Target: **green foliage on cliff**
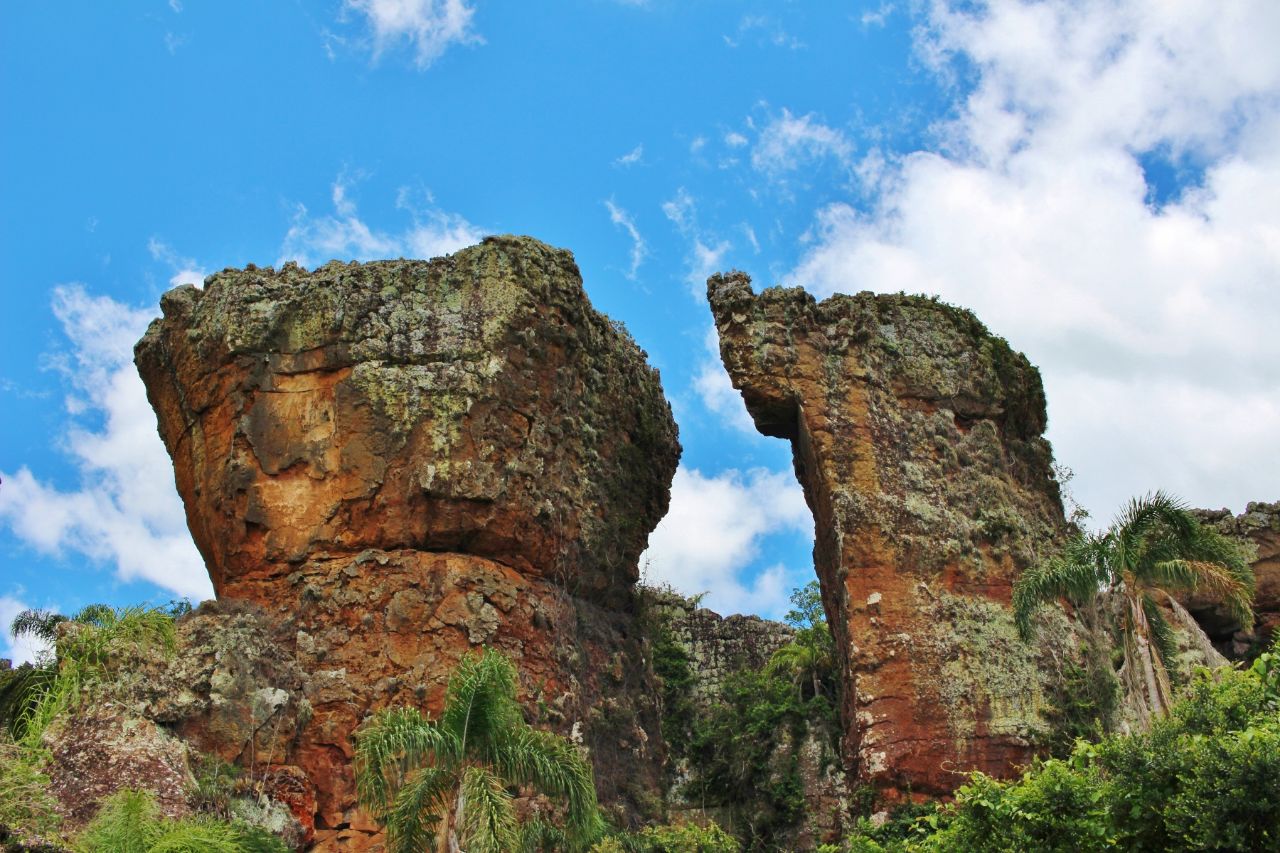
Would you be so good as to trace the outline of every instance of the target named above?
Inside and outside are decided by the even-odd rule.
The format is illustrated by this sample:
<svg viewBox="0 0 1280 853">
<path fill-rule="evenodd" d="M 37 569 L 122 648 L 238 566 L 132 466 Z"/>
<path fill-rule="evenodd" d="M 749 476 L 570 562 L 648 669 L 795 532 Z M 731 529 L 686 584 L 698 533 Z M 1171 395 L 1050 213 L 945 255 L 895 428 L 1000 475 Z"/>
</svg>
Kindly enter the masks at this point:
<svg viewBox="0 0 1280 853">
<path fill-rule="evenodd" d="M 203 816 L 178 820 L 164 817 L 150 793 L 131 790 L 122 790 L 106 800 L 98 814 L 77 838 L 74 847 L 80 853 L 285 853 L 288 849 L 281 841 L 262 830 L 239 823 L 219 820 Z"/>
<path fill-rule="evenodd" d="M 361 803 L 386 827 L 388 849 L 408 853 L 428 848 L 441 833 L 470 851 L 511 851 L 521 843 L 520 825 L 510 788 L 531 787 L 566 809 L 566 849 L 584 849 L 601 831 L 591 768 L 572 743 L 552 733 L 533 729 L 525 722 L 516 699 L 516 668 L 497 650 L 487 649 L 479 655 L 462 659 L 450 680 L 441 717 L 433 721 L 414 708 L 391 708 L 378 712 L 357 732 L 355 763 L 357 790 Z"/>
<path fill-rule="evenodd" d="M 113 608 L 103 605 L 90 605 L 70 618 L 47 611 L 29 610 L 18 614 L 10 628 L 16 636 L 31 636 L 54 646 L 33 664 L 13 670 L 0 683 L 0 822 L 23 834 L 48 835 L 58 832 L 61 822 L 48 789 L 49 780 L 43 771 L 49 754 L 41 738 L 47 728 L 61 715 L 92 699 L 97 686 L 111 677 L 119 657 L 135 647 L 154 645 L 170 651 L 174 645 L 173 618 L 167 612 L 148 608 Z"/>
<path fill-rule="evenodd" d="M 1114 590 L 1123 596 L 1126 605 L 1123 643 L 1127 673 L 1131 679 L 1140 679 L 1144 692 L 1158 714 L 1167 711 L 1173 699 L 1170 672 L 1177 649 L 1172 630 L 1157 606 L 1170 591 L 1204 591 L 1222 602 L 1247 630 L 1252 626 L 1253 574 L 1238 545 L 1211 528 L 1203 526 L 1183 502 L 1159 491 L 1132 501 L 1104 533 L 1075 536 L 1059 554 L 1030 568 L 1015 582 L 1012 598 L 1015 620 L 1025 640 L 1033 634 L 1032 616 L 1041 604 L 1063 596 L 1077 603 L 1092 602 L 1102 590 Z"/>
<path fill-rule="evenodd" d="M 862 853 L 928 853 L 958 850 L 986 853 L 1112 849 L 1136 851 L 1184 851 L 1199 850 L 1280 851 L 1280 648 L 1278 644 L 1246 670 L 1201 670 L 1167 716 L 1155 721 L 1147 733 L 1107 738 L 1096 744 L 1080 741 L 1068 758 L 1038 762 L 1017 781 L 1001 782 L 979 773 L 957 792 L 955 802 L 904 824 L 894 821 L 877 828 L 864 821 L 845 849 Z"/>
<path fill-rule="evenodd" d="M 836 749 L 830 739 L 838 736 L 834 651 L 816 581 L 792 593 L 793 609 L 786 618 L 795 632 L 792 641 L 777 649 L 763 667 L 751 667 L 730 673 L 716 689 L 697 691 L 696 663 L 656 606 L 647 626 L 656 672 L 662 681 L 663 731 L 674 767 L 684 768 L 685 780 L 675 794 L 691 806 L 716 812 L 731 827 L 745 849 L 755 851 L 785 849 L 786 840 L 806 817 L 800 750 L 807 740 L 816 736 L 819 748 L 834 762 Z"/>
</svg>

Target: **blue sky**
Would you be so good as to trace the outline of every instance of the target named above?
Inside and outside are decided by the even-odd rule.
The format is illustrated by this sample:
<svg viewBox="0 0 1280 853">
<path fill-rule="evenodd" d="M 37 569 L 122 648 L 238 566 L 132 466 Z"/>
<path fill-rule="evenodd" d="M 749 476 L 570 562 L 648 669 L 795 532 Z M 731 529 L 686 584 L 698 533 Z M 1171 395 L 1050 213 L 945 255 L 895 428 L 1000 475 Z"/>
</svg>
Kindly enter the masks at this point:
<svg viewBox="0 0 1280 853">
<path fill-rule="evenodd" d="M 1280 54 L 1280 7 L 1269 0 L 1146 0 L 811 2 L 566 0 L 551 4 L 449 0 L 337 0 L 265 3 L 152 0 L 145 2 L 8 3 L 0 14 L 0 294 L 0 477 L 0 620 L 26 605 L 73 609 L 95 600 L 121 604 L 208 593 L 128 351 L 167 288 L 227 266 L 444 254 L 490 233 L 527 233 L 575 252 L 595 307 L 626 324 L 662 373 L 686 447 L 669 517 L 652 538 L 648 577 L 701 593 L 720 611 L 784 612 L 787 591 L 811 577 L 812 524 L 795 485 L 786 444 L 755 435 L 714 354 L 702 284 L 708 273 L 736 266 L 764 284 L 801 283 L 819 295 L 863 289 L 931 293 L 968 307 L 1042 367 L 1050 399 L 1050 435 L 1076 497 L 1101 523 L 1129 496 L 1161 486 L 1213 508 L 1280 498 L 1280 295 Z"/>
</svg>

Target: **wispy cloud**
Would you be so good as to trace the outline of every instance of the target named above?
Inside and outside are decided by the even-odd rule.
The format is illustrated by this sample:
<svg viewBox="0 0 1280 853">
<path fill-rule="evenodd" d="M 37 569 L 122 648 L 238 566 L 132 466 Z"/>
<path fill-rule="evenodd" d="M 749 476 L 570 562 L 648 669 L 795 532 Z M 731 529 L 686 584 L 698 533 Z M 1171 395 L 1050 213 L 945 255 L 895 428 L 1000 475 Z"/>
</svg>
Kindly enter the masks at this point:
<svg viewBox="0 0 1280 853">
<path fill-rule="evenodd" d="M 705 298 L 706 279 L 713 273 L 719 271 L 725 257 L 732 248 L 732 244 L 726 240 L 718 239 L 704 235 L 698 225 L 695 199 L 685 187 L 680 187 L 672 198 L 663 203 L 661 207 L 665 216 L 671 221 L 678 231 L 690 241 L 690 247 L 686 262 L 688 266 L 686 282 L 695 298 L 701 300 Z"/>
<path fill-rule="evenodd" d="M 114 567 L 121 580 L 146 579 L 180 595 L 200 600 L 213 594 L 201 559 L 187 530 L 185 516 L 175 488 L 171 463 L 157 433 L 155 417 L 132 361 L 132 345 L 143 333 L 154 311 L 128 307 L 107 297 L 90 295 L 79 284 L 55 288 L 53 308 L 71 348 L 55 361 L 70 392 L 65 403 L 71 422 L 62 440 L 81 478 L 78 489 L 64 490 L 43 482 L 26 467 L 4 475 L 0 493 L 0 519 L 20 540 L 41 553 L 58 556 L 74 553 Z"/>
<path fill-rule="evenodd" d="M 148 251 L 154 259 L 169 266 L 173 271 L 169 281 L 171 288 L 184 284 L 193 284 L 200 287 L 208 273 L 195 259 L 181 255 L 161 239 L 153 236 L 148 243 Z"/>
<path fill-rule="evenodd" d="M 344 0 L 343 11 L 363 16 L 371 32 L 372 50 L 375 61 L 390 48 L 407 43 L 413 50 L 416 65 L 421 69 L 427 69 L 454 44 L 483 44 L 483 39 L 473 28 L 475 8 L 465 0 Z"/>
<path fill-rule="evenodd" d="M 877 27 L 884 27 L 888 19 L 895 10 L 895 4 L 891 2 L 883 2 L 875 9 L 867 8 L 861 15 L 859 19 L 860 23 L 864 28 Z"/>
<path fill-rule="evenodd" d="M 773 117 L 761 130 L 751 153 L 751 163 L 754 168 L 769 175 L 777 176 L 825 158 L 831 158 L 843 165 L 849 164 L 854 150 L 853 144 L 841 130 L 824 124 L 812 113 L 797 117 L 784 107 L 780 115 Z"/>
<path fill-rule="evenodd" d="M 756 14 L 747 14 L 741 18 L 733 35 L 724 35 L 723 40 L 728 47 L 736 48 L 748 42 L 761 46 L 770 46 L 794 50 L 799 50 L 806 47 L 804 42 L 786 30 L 778 19 L 768 15 Z"/>
<path fill-rule="evenodd" d="M 644 148 L 643 144 L 638 144 L 634 149 L 614 160 L 614 166 L 629 167 L 641 163 L 644 155 Z"/>
<path fill-rule="evenodd" d="M 704 604 L 723 613 L 753 612 L 779 618 L 786 610 L 789 590 L 804 583 L 812 573 L 807 567 L 791 569 L 777 564 L 749 577 L 746 568 L 761 557 L 768 537 L 781 536 L 813 541 L 813 521 L 799 486 L 791 472 L 729 470 L 710 477 L 695 469 L 680 467 L 672 484 L 671 510 L 650 536 L 649 546 L 640 563 L 647 566 L 646 579 L 650 584 L 668 584 L 685 594 L 709 593 Z"/>
<path fill-rule="evenodd" d="M 739 432 L 754 439 L 760 437 L 754 422 L 746 408 L 740 392 L 734 388 L 720 356 L 718 335 L 715 326 L 710 326 L 704 337 L 704 352 L 693 381 L 694 389 L 705 408 L 719 417 L 728 425 Z"/>
<path fill-rule="evenodd" d="M 629 269 L 626 274 L 629 279 L 635 279 L 640 266 L 647 255 L 646 243 L 635 224 L 630 214 L 611 199 L 604 202 L 609 213 L 611 222 L 625 231 L 630 237 L 632 241 L 631 260 Z"/>
<path fill-rule="evenodd" d="M 402 230 L 393 233 L 374 228 L 361 218 L 355 201 L 350 195 L 353 179 L 344 173 L 331 186 L 332 213 L 314 217 L 304 205 L 297 205 L 293 221 L 285 236 L 278 262 L 294 261 L 306 267 L 332 259 L 368 260 L 401 257 L 429 258 L 451 253 L 480 241 L 485 233 L 462 216 L 437 208 L 428 194 L 424 205 L 414 204 L 407 189 L 397 195 L 396 208 L 410 214 L 412 222 Z"/>
</svg>

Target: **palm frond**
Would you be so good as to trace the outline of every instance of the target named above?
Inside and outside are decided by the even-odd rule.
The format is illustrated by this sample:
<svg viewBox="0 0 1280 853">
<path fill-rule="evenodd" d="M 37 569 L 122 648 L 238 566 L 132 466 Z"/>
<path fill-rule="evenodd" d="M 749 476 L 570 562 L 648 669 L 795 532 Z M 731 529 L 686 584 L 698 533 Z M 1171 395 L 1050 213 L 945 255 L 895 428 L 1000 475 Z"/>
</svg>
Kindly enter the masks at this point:
<svg viewBox="0 0 1280 853">
<path fill-rule="evenodd" d="M 354 756 L 358 799 L 363 806 L 375 812 L 381 812 L 386 808 L 412 769 L 430 763 L 443 767 L 454 766 L 461 757 L 459 745 L 452 734 L 414 708 L 393 708 L 379 711 L 356 732 Z"/>
<path fill-rule="evenodd" d="M 1159 607 L 1151 596 L 1144 593 L 1141 599 L 1141 605 L 1150 629 L 1151 642 L 1167 674 L 1171 679 L 1176 672 L 1175 666 L 1178 650 L 1177 641 L 1173 629 L 1165 618 Z"/>
<path fill-rule="evenodd" d="M 464 657 L 448 684 L 445 707 L 440 724 L 458 737 L 464 751 L 471 749 L 471 744 L 485 744 L 497 734 L 523 723 L 516 700 L 516 672 L 512 663 L 500 652 L 486 647 L 481 654 Z"/>
<path fill-rule="evenodd" d="M 1016 625 L 1021 636 L 1029 640 L 1033 633 L 1032 618 L 1039 606 L 1065 595 L 1078 603 L 1092 600 L 1103 585 L 1110 580 L 1104 541 L 1091 537 L 1077 537 L 1068 543 L 1061 554 L 1031 566 L 1015 582 L 1012 593 L 1012 603 Z"/>
<path fill-rule="evenodd" d="M 487 769 L 480 766 L 471 766 L 466 769 L 461 782 L 461 802 L 465 804 L 459 822 L 459 840 L 468 853 L 508 853 L 516 848 L 519 842 L 519 833 L 511 795 L 507 791 L 503 781 Z"/>
<path fill-rule="evenodd" d="M 28 609 L 20 612 L 15 616 L 10 625 L 10 631 L 15 638 L 27 636 L 37 639 L 51 645 L 57 639 L 57 627 L 59 623 L 67 621 L 67 617 L 49 610 L 33 609 Z"/>
<path fill-rule="evenodd" d="M 1153 548 L 1160 549 L 1171 543 L 1182 542 L 1194 534 L 1197 522 L 1183 502 L 1160 490 L 1132 500 L 1112 524 L 1111 531 L 1115 541 L 1115 562 L 1118 571 L 1139 573 L 1142 565 L 1162 555 L 1149 553 Z"/>
<path fill-rule="evenodd" d="M 21 741 L 26 733 L 27 724 L 42 698 L 52 688 L 58 674 L 54 665 L 42 666 L 23 665 L 0 677 L 0 725 L 7 729 L 13 741 Z"/>
<path fill-rule="evenodd" d="M 1254 612 L 1251 604 L 1253 592 L 1251 586 L 1225 566 L 1216 562 L 1179 559 L 1158 562 L 1149 569 L 1153 584 L 1162 588 L 1203 592 L 1223 604 L 1231 615 L 1239 621 L 1245 631 L 1253 630 Z"/>
<path fill-rule="evenodd" d="M 413 774 L 397 792 L 389 809 L 379 815 L 386 827 L 388 850 L 392 853 L 416 853 L 426 849 L 441 820 L 446 819 L 459 782 L 457 768 L 425 767 Z"/>
<path fill-rule="evenodd" d="M 517 853 L 546 853 L 570 849 L 571 842 L 567 834 L 559 827 L 538 817 L 524 821 L 520 828 L 519 838 L 516 848 Z"/>
<path fill-rule="evenodd" d="M 597 806 L 592 770 L 575 745 L 558 735 L 524 726 L 509 733 L 497 742 L 493 751 L 492 763 L 505 778 L 518 785 L 529 785 L 550 797 L 567 801 L 569 823 L 579 832 L 589 831 L 594 825 Z"/>
</svg>

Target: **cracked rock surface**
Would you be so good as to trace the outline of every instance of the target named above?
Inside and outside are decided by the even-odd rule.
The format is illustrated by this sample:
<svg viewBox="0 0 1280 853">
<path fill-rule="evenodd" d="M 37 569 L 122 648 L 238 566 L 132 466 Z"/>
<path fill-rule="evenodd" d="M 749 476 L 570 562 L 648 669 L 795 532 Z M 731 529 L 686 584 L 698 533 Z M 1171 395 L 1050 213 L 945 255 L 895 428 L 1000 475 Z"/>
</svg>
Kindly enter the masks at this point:
<svg viewBox="0 0 1280 853">
<path fill-rule="evenodd" d="M 497 237 L 444 258 L 300 268 L 226 270 L 209 277 L 203 290 L 188 286 L 173 290 L 134 353 L 175 469 L 188 520 L 220 600 L 249 601 L 263 610 L 278 642 L 306 674 L 304 695 L 310 716 L 276 762 L 300 767 L 316 790 L 316 838 L 320 848 L 362 849 L 354 835 L 373 829 L 354 804 L 350 734 L 370 710 L 396 703 L 438 710 L 449 673 L 462 655 L 483 644 L 503 649 L 518 663 L 524 693 L 544 724 L 566 733 L 578 727 L 595 763 L 602 799 L 632 818 L 659 782 L 647 732 L 656 730 L 654 695 L 633 624 L 638 557 L 665 510 L 681 447 L 657 374 L 625 331 L 589 306 L 572 254 L 524 237 Z M 588 712 L 602 703 L 612 710 L 606 720 Z"/>
<path fill-rule="evenodd" d="M 815 563 L 842 666 L 845 763 L 854 778 L 892 795 L 950 792 L 972 768 L 1003 776 L 1030 759 L 1035 739 L 1044 729 L 1046 676 L 1036 648 L 1018 640 L 1008 605 L 1013 580 L 1062 536 L 1065 521 L 1045 431 L 1045 400 L 1038 371 L 969 313 L 929 298 L 863 293 L 818 301 L 799 288 L 753 291 L 747 275 L 733 273 L 710 278 L 708 292 L 725 366 L 761 433 L 791 440 L 795 469 L 816 522 Z M 1068 641 L 1064 629 L 1055 638 L 1044 643 Z"/>
</svg>

